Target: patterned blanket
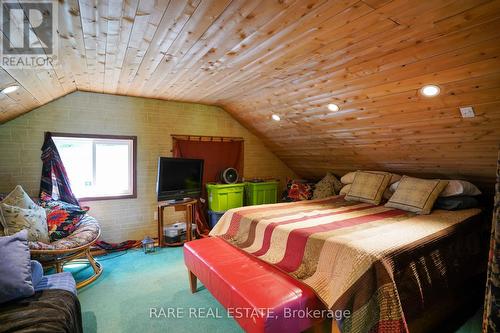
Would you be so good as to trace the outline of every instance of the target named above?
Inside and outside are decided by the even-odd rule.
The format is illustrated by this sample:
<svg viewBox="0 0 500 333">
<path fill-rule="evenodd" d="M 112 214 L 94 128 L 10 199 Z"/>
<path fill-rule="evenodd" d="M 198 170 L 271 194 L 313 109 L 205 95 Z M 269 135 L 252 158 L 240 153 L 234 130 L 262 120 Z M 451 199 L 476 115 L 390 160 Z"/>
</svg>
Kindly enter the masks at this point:
<svg viewBox="0 0 500 333">
<path fill-rule="evenodd" d="M 244 207 L 228 211 L 209 234 L 221 237 L 245 251 L 277 267 L 310 286 L 330 310 L 349 310 L 350 316 L 334 323 L 334 331 L 346 333 L 357 332 L 409 332 L 395 278 L 398 267 L 408 266 L 412 270 L 421 271 L 418 261 L 409 265 L 408 257 L 417 256 L 420 248 L 437 243 L 456 230 L 463 222 L 480 214 L 479 208 L 452 212 L 436 210 L 432 214 L 421 216 L 396 209 L 356 202 L 346 202 L 341 195 L 325 199 L 281 204 Z M 434 269 L 428 264 L 426 273 L 429 284 L 453 272 L 443 272 L 448 266 L 440 252 L 432 250 L 428 255 L 434 263 Z M 423 298 L 426 281 L 415 281 L 420 278 L 414 273 L 413 286 L 404 289 L 417 289 L 417 298 Z M 450 251 L 456 256 L 456 248 Z"/>
</svg>

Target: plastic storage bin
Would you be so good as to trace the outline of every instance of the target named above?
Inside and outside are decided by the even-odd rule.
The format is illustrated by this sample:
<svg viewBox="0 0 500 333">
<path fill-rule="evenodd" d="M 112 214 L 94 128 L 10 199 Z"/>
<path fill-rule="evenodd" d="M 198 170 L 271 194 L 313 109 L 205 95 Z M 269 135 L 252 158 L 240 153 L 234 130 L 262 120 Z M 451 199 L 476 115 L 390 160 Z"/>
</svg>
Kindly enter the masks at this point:
<svg viewBox="0 0 500 333">
<path fill-rule="evenodd" d="M 268 182 L 249 182 L 245 183 L 246 189 L 245 188 L 246 196 L 246 205 L 252 205 L 271 204 L 277 202 L 278 188 L 278 181 L 270 181 Z"/>
<path fill-rule="evenodd" d="M 210 228 L 213 228 L 217 223 L 225 212 L 221 212 L 211 211 L 209 209 L 208 213 L 209 217 L 209 224 Z"/>
<path fill-rule="evenodd" d="M 206 185 L 208 197 L 208 204 L 209 210 L 219 212 L 223 212 L 233 208 L 242 207 L 244 202 L 244 193 L 245 183 L 240 183 L 238 184 L 208 184 Z"/>
</svg>

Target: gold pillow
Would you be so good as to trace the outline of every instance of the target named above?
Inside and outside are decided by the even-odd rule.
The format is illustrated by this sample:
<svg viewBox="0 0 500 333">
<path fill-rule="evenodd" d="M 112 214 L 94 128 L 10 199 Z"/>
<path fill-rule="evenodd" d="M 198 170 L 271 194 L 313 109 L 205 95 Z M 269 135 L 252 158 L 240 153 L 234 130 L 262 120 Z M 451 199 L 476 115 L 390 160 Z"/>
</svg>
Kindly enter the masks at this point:
<svg viewBox="0 0 500 333">
<path fill-rule="evenodd" d="M 350 189 L 345 198 L 345 200 L 352 201 L 359 201 L 369 203 L 376 205 L 380 204 L 384 192 L 389 184 L 391 177 L 391 173 L 386 173 L 363 171 L 357 171 Z"/>
<path fill-rule="evenodd" d="M 429 214 L 431 211 L 435 201 L 447 185 L 448 181 L 436 179 L 432 180 L 422 179 L 403 176 L 395 192 L 385 206 L 387 207 L 396 208 L 420 214 Z"/>
</svg>

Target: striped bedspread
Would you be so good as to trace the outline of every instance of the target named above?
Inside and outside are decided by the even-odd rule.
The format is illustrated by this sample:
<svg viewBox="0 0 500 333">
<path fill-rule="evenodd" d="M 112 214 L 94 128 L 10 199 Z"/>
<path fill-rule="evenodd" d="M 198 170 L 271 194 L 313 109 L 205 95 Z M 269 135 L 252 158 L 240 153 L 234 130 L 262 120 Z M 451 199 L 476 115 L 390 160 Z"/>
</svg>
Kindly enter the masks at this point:
<svg viewBox="0 0 500 333">
<path fill-rule="evenodd" d="M 423 245 L 435 242 L 447 234 L 462 222 L 480 213 L 479 208 L 452 212 L 436 210 L 432 214 L 421 216 L 396 209 L 356 202 L 346 202 L 341 195 L 325 199 L 300 202 L 246 207 L 230 210 L 220 220 L 209 235 L 221 237 L 245 251 L 277 267 L 310 286 L 330 309 L 351 312 L 349 317 L 334 323 L 334 331 L 345 333 L 358 332 L 409 332 L 394 275 L 401 253 L 409 253 Z"/>
</svg>

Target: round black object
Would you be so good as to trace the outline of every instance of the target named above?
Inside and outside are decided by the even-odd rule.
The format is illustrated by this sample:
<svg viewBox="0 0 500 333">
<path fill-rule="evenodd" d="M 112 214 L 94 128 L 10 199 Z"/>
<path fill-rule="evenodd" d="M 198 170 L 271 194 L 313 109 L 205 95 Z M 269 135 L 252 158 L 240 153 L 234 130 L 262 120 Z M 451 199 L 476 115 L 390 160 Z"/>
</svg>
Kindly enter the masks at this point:
<svg viewBox="0 0 500 333">
<path fill-rule="evenodd" d="M 237 170 L 233 168 L 227 168 L 221 172 L 221 181 L 224 183 L 229 184 L 233 184 L 237 182 L 239 177 Z"/>
</svg>

